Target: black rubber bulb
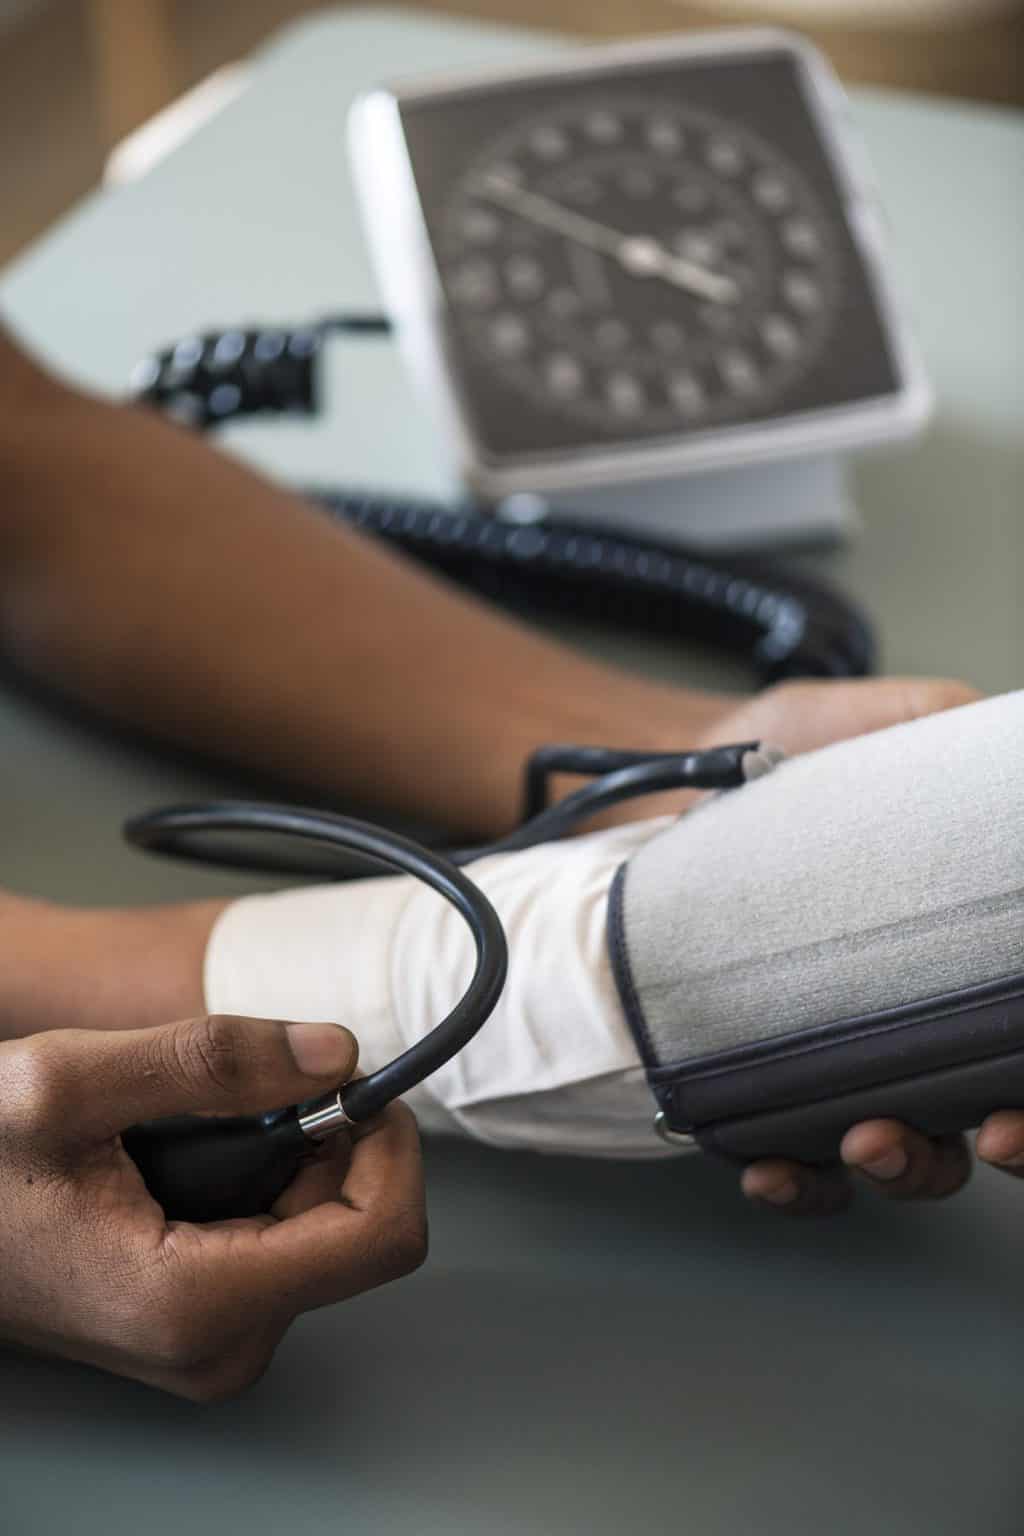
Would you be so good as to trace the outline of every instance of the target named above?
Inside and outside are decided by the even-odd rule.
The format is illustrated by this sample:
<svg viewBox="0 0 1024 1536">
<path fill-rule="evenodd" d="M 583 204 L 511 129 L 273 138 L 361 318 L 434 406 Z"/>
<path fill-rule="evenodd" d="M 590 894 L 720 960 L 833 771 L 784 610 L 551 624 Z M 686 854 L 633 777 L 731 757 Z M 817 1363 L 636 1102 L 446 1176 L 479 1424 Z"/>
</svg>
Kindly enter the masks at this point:
<svg viewBox="0 0 1024 1536">
<path fill-rule="evenodd" d="M 296 1105 L 267 1114 L 229 1118 L 178 1116 L 133 1127 L 122 1134 L 122 1143 L 137 1166 L 151 1195 L 160 1204 L 169 1220 L 205 1222 L 266 1213 L 295 1177 L 304 1162 L 314 1154 L 317 1146 L 301 1130 Z"/>
</svg>

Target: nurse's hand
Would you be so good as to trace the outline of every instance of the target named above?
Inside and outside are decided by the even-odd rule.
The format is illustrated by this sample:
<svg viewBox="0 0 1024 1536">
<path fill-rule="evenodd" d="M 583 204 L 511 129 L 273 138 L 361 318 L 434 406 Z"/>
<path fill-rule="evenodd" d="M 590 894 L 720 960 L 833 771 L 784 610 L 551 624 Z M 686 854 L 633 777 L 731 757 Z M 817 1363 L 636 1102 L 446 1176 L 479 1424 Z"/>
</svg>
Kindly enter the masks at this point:
<svg viewBox="0 0 1024 1536">
<path fill-rule="evenodd" d="M 259 1378 L 292 1320 L 304 1311 L 332 1304 L 411 1272 L 425 1259 L 427 1223 L 416 1123 L 404 1106 L 396 1105 L 301 1172 L 269 1216 L 200 1225 L 166 1221 L 121 1144 L 119 1133 L 136 1122 L 184 1112 L 258 1112 L 310 1097 L 352 1075 L 358 1051 L 351 1033 L 332 1025 L 288 1025 L 229 1017 L 213 1017 L 122 1033 L 59 1029 L 0 1046 L 0 1341 L 76 1359 L 200 1402 L 231 1396 Z"/>
<path fill-rule="evenodd" d="M 842 1166 L 826 1172 L 783 1160 L 761 1161 L 745 1169 L 741 1185 L 747 1198 L 798 1215 L 828 1215 L 845 1207 L 858 1186 L 895 1200 L 933 1200 L 947 1198 L 964 1186 L 971 1174 L 971 1155 L 965 1137 L 953 1136 L 930 1139 L 894 1120 L 876 1120 L 852 1127 L 841 1144 Z M 1024 1111 L 1003 1111 L 989 1116 L 979 1132 L 974 1147 L 979 1158 L 1015 1177 L 1024 1177 Z"/>
</svg>

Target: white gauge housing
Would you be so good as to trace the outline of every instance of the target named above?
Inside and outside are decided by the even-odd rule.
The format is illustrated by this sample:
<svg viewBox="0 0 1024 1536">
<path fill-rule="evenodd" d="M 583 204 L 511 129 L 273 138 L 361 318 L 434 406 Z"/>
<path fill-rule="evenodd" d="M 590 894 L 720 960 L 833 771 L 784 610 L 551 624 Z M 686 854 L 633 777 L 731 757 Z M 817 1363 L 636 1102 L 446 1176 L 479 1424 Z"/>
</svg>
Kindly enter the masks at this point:
<svg viewBox="0 0 1024 1536">
<path fill-rule="evenodd" d="M 396 327 L 400 345 L 425 402 L 433 409 L 467 483 L 478 496 L 493 502 L 524 492 L 546 496 L 640 482 L 675 482 L 691 474 L 745 469 L 774 462 L 821 459 L 912 434 L 927 421 L 932 399 L 891 270 L 882 211 L 867 159 L 851 125 L 845 93 L 822 55 L 800 37 L 783 31 L 758 29 L 576 49 L 541 58 L 529 67 L 378 89 L 356 100 L 349 117 L 350 150 L 358 198 L 384 303 Z M 799 72 L 802 94 L 837 193 L 847 231 L 867 278 L 895 377 L 895 387 L 881 395 L 792 411 L 751 421 L 736 420 L 654 438 L 629 436 L 553 451 L 549 448 L 497 455 L 488 452 L 460 400 L 457 355 L 449 343 L 449 301 L 434 252 L 401 114 L 406 106 L 485 97 L 532 83 L 564 81 L 568 89 L 593 80 L 614 88 L 618 74 L 634 89 L 645 68 L 737 59 L 755 71 L 760 55 L 791 56 Z"/>
</svg>

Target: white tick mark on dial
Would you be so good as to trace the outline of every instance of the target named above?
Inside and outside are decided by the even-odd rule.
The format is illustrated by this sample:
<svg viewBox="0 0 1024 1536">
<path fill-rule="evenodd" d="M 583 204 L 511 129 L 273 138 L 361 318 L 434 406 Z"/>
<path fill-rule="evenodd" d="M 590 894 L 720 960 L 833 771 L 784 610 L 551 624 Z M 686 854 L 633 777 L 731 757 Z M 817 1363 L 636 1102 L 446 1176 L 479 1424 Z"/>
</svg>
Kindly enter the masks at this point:
<svg viewBox="0 0 1024 1536">
<path fill-rule="evenodd" d="M 782 240 L 787 249 L 796 256 L 810 258 L 820 254 L 821 242 L 819 231 L 809 219 L 796 217 L 786 221 L 782 230 Z"/>
<path fill-rule="evenodd" d="M 762 171 L 755 176 L 753 184 L 753 194 L 758 203 L 769 212 L 779 212 L 790 203 L 790 191 L 785 181 L 774 172 Z"/>
<path fill-rule="evenodd" d="M 732 391 L 740 395 L 749 395 L 755 392 L 759 383 L 759 375 L 755 364 L 748 354 L 738 348 L 727 352 L 720 358 L 719 367 L 723 379 Z"/>
<path fill-rule="evenodd" d="M 678 152 L 682 146 L 682 134 L 678 125 L 669 118 L 654 118 L 647 124 L 647 137 L 651 147 L 660 153 L 668 154 Z"/>
<path fill-rule="evenodd" d="M 801 313 L 812 313 L 821 307 L 822 297 L 819 287 L 809 276 L 798 270 L 793 270 L 786 273 L 783 280 L 783 292 L 789 304 Z"/>
<path fill-rule="evenodd" d="M 521 356 L 529 345 L 529 332 L 525 323 L 519 316 L 512 314 L 499 314 L 493 321 L 490 328 L 491 339 L 496 351 L 505 358 L 516 358 Z"/>
<path fill-rule="evenodd" d="M 760 327 L 762 340 L 767 348 L 776 355 L 782 358 L 792 357 L 798 352 L 800 344 L 799 332 L 794 324 L 783 315 L 772 313 L 765 317 Z"/>
<path fill-rule="evenodd" d="M 531 148 L 539 157 L 548 161 L 558 160 L 568 153 L 570 146 L 566 134 L 558 127 L 551 125 L 543 125 L 535 130 L 530 139 Z"/>
<path fill-rule="evenodd" d="M 617 414 L 634 417 L 642 412 L 646 402 L 644 390 L 639 381 L 631 374 L 624 372 L 617 372 L 609 375 L 606 384 L 606 391 L 609 404 Z"/>
<path fill-rule="evenodd" d="M 675 406 L 686 416 L 692 417 L 700 414 L 705 402 L 705 393 L 700 381 L 691 371 L 675 371 L 668 377 L 668 390 L 669 396 Z"/>
<path fill-rule="evenodd" d="M 607 144 L 618 142 L 623 135 L 623 127 L 619 119 L 608 111 L 596 110 L 587 115 L 584 125 L 585 131 L 589 138 L 598 143 Z"/>
<path fill-rule="evenodd" d="M 708 164 L 716 173 L 726 176 L 734 176 L 742 170 L 744 163 L 743 155 L 738 145 L 732 140 L 720 138 L 711 139 L 707 147 L 706 156 Z"/>
<path fill-rule="evenodd" d="M 545 376 L 550 392 L 561 399 L 572 399 L 579 395 L 583 384 L 583 372 L 577 360 L 568 353 L 555 353 L 548 358 L 545 365 Z"/>
</svg>

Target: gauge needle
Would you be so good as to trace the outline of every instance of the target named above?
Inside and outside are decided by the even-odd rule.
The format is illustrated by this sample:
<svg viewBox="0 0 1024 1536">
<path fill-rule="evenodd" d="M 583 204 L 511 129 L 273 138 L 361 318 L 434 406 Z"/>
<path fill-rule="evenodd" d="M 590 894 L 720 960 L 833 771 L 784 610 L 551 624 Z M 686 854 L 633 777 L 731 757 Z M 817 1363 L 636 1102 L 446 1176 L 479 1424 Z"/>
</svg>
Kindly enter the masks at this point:
<svg viewBox="0 0 1024 1536">
<path fill-rule="evenodd" d="M 681 288 L 698 297 L 718 303 L 736 302 L 740 295 L 738 285 L 733 279 L 675 254 L 654 238 L 643 235 L 626 235 L 563 206 L 542 195 L 521 188 L 509 178 L 494 173 L 481 180 L 482 195 L 507 207 L 527 220 L 552 230 L 611 257 L 634 277 L 655 277 Z"/>
</svg>

